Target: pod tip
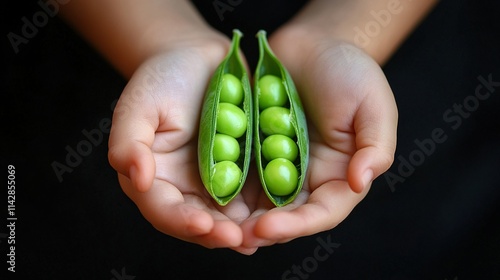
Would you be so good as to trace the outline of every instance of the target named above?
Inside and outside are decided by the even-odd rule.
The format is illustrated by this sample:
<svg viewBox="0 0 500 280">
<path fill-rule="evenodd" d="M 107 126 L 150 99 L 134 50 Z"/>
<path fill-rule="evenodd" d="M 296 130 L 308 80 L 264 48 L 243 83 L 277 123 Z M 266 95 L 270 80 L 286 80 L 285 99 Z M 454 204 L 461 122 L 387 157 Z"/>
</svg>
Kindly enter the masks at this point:
<svg viewBox="0 0 500 280">
<path fill-rule="evenodd" d="M 256 37 L 266 37 L 267 34 L 265 30 L 259 30 L 257 34 L 256 33 Z"/>
<path fill-rule="evenodd" d="M 235 28 L 234 30 L 233 28 L 233 35 L 238 35 L 236 36 L 242 37 L 243 35 L 243 34 L 240 30 Z"/>
</svg>

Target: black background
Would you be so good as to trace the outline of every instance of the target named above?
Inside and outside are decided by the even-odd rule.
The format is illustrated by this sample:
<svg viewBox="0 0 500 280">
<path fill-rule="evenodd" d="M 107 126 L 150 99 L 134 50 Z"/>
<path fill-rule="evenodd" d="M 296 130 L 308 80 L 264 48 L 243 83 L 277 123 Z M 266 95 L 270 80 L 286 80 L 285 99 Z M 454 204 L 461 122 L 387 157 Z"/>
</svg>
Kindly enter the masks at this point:
<svg viewBox="0 0 500 280">
<path fill-rule="evenodd" d="M 20 35 L 24 17 L 30 19 L 40 8 L 35 1 L 28 3 L 10 1 L 2 6 L 2 48 L 4 70 L 1 77 L 2 107 L 1 168 L 7 178 L 7 164 L 16 166 L 16 274 L 7 271 L 7 220 L 0 225 L 1 275 L 27 279 L 118 279 L 123 274 L 135 279 L 278 279 L 293 266 L 310 265 L 319 237 L 341 245 L 306 276 L 313 279 L 500 279 L 500 86 L 467 117 L 460 117 L 460 126 L 442 116 L 454 106 L 472 98 L 481 76 L 500 82 L 500 1 L 447 0 L 442 1 L 383 68 L 395 94 L 400 113 L 396 159 L 390 173 L 403 176 L 404 181 L 390 184 L 383 175 L 375 181 L 371 191 L 346 220 L 334 229 L 287 243 L 259 249 L 253 256 L 244 256 L 227 249 L 210 250 L 169 237 L 158 232 L 142 217 L 136 207 L 120 190 L 116 174 L 107 161 L 107 132 L 103 137 L 70 173 L 64 173 L 60 183 L 51 165 L 55 162 L 65 164 L 67 149 L 76 149 L 86 138 L 82 131 L 92 131 L 111 118 L 113 106 L 126 82 L 105 60 L 57 17 L 51 18 L 15 53 L 7 37 L 9 31 Z M 226 11 L 222 22 L 210 1 L 200 1 L 196 4 L 209 22 L 228 35 L 235 26 L 245 33 L 242 48 L 253 66 L 256 60 L 256 41 L 253 35 L 261 28 L 270 33 L 300 8 L 304 1 L 243 1 L 231 11 Z M 418 148 L 415 142 L 430 138 L 434 129 L 442 130 L 447 137 L 412 170 L 397 170 L 401 163 L 416 155 Z M 7 209 L 7 188 L 3 186 L 1 206 Z"/>
</svg>

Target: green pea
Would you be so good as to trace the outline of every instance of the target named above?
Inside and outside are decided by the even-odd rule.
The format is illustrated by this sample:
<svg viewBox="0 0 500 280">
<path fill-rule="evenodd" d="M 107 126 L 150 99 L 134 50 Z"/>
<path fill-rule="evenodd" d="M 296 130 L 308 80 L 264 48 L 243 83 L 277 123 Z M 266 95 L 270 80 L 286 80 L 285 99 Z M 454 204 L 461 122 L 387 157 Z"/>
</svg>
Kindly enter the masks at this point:
<svg viewBox="0 0 500 280">
<path fill-rule="evenodd" d="M 221 133 L 226 134 L 235 138 L 241 137 L 245 132 L 247 128 L 247 117 L 242 109 L 230 103 L 219 103 L 219 110 L 217 116 L 217 124 L 216 128 L 217 132 Z"/>
<path fill-rule="evenodd" d="M 234 105 L 240 105 L 243 99 L 243 89 L 240 80 L 232 74 L 227 73 L 223 75 L 222 80 L 220 96 L 220 102 L 225 102 L 230 103 Z"/>
<path fill-rule="evenodd" d="M 306 179 L 309 160 L 309 139 L 306 118 L 299 95 L 290 75 L 278 58 L 272 51 L 267 41 L 266 32 L 262 30 L 257 33 L 259 45 L 259 58 L 254 76 L 254 83 L 256 91 L 254 95 L 254 152 L 260 181 L 267 196 L 273 204 L 279 207 L 292 202 L 300 192 Z"/>
<path fill-rule="evenodd" d="M 297 169 L 292 162 L 286 159 L 281 158 L 277 158 L 268 163 L 264 171 L 264 178 L 266 182 L 267 187 L 270 193 L 279 196 L 286 196 L 290 194 L 297 188 L 298 178 L 298 173 Z"/>
<path fill-rule="evenodd" d="M 295 135 L 295 131 L 292 125 L 291 120 L 290 111 L 288 108 L 280 107 L 270 107 L 260 112 L 260 128 L 264 134 L 269 135 L 277 134 L 281 134 L 293 138 Z"/>
<path fill-rule="evenodd" d="M 241 178 L 242 172 L 238 166 L 238 165 L 231 161 L 221 161 L 223 162 L 216 163 L 214 169 L 213 182 L 212 180 L 214 194 L 218 197 L 225 197 L 230 195 L 237 190 Z"/>
<path fill-rule="evenodd" d="M 260 78 L 258 86 L 259 86 L 259 109 L 261 110 L 265 109 L 269 107 L 276 106 L 280 107 L 285 105 L 287 103 L 288 99 L 285 88 L 282 81 L 279 77 L 272 75 L 266 75 Z"/>
<path fill-rule="evenodd" d="M 213 155 L 215 162 L 226 161 L 231 161 L 236 162 L 240 155 L 240 149 L 238 141 L 233 137 L 223 134 L 216 133 L 214 140 Z"/>
<path fill-rule="evenodd" d="M 297 158 L 298 152 L 298 148 L 296 143 L 292 139 L 288 137 L 283 135 L 276 134 L 268 137 L 263 141 L 262 146 L 262 153 L 264 157 L 267 161 L 270 161 L 277 158 L 283 158 L 287 159 L 292 162 Z"/>
<path fill-rule="evenodd" d="M 238 30 L 233 30 L 233 37 L 230 49 L 213 74 L 208 85 L 203 102 L 199 119 L 198 152 L 198 165 L 201 181 L 208 192 L 217 204 L 224 206 L 231 202 L 241 190 L 248 174 L 252 150 L 253 124 L 253 103 L 249 77 L 239 49 L 239 44 L 242 33 Z"/>
</svg>

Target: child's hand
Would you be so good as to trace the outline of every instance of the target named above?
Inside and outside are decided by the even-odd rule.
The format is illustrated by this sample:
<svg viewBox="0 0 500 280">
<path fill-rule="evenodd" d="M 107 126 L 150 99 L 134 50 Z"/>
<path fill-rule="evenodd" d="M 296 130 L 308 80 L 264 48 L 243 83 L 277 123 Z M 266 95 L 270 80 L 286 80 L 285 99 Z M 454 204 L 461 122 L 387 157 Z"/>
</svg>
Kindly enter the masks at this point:
<svg viewBox="0 0 500 280">
<path fill-rule="evenodd" d="M 352 45 L 333 39 L 311 38 L 315 34 L 278 33 L 270 38 L 270 43 L 276 55 L 290 71 L 301 97 L 309 124 L 310 142 L 310 163 L 308 177 L 301 193 L 293 203 L 284 207 L 269 209 L 269 205 L 262 202 L 248 220 L 242 223 L 244 238 L 243 247 L 263 246 L 285 242 L 298 237 L 310 235 L 333 228 L 343 220 L 366 195 L 373 180 L 392 165 L 396 144 L 397 110 L 391 89 L 379 65 L 361 50 Z"/>
<path fill-rule="evenodd" d="M 376 61 L 383 64 L 403 39 L 437 0 L 407 1 L 400 5 L 388 5 L 386 0 L 361 1 L 321 0 L 310 1 L 295 18 L 269 39 L 271 47 L 291 73 L 301 96 L 309 122 L 310 142 L 310 160 L 309 173 L 302 192 L 292 204 L 282 208 L 274 208 L 260 186 L 255 170 L 251 168 L 244 189 L 228 206 L 220 207 L 211 198 L 199 179 L 197 157 L 198 120 L 206 86 L 215 69 L 227 53 L 229 41 L 207 25 L 188 1 L 102 1 L 97 5 L 92 1 L 76 1 L 61 8 L 61 15 L 96 47 L 127 78 L 134 72 L 115 109 L 109 143 L 110 164 L 118 171 L 120 183 L 124 191 L 136 204 L 146 219 L 162 233 L 207 247 L 230 247 L 242 253 L 251 254 L 258 247 L 286 241 L 330 229 L 342 221 L 367 193 L 372 181 L 392 164 L 396 141 L 397 109 L 388 83 Z M 363 26 L 371 20 L 372 11 L 386 10 L 398 15 L 371 40 L 365 52 L 341 40 L 353 42 L 353 27 Z"/>
<path fill-rule="evenodd" d="M 219 207 L 207 193 L 199 178 L 197 151 L 198 129 L 200 112 L 207 84 L 213 73 L 228 51 L 229 41 L 220 36 L 209 40 L 201 38 L 186 41 L 171 47 L 143 63 L 134 74 L 123 92 L 115 109 L 109 144 L 109 158 L 112 165 L 119 173 L 119 181 L 124 192 L 133 200 L 147 220 L 160 231 L 171 236 L 207 247 L 238 247 L 242 241 L 242 232 L 237 223 L 248 216 L 249 212 L 241 197 L 226 207 Z"/>
</svg>

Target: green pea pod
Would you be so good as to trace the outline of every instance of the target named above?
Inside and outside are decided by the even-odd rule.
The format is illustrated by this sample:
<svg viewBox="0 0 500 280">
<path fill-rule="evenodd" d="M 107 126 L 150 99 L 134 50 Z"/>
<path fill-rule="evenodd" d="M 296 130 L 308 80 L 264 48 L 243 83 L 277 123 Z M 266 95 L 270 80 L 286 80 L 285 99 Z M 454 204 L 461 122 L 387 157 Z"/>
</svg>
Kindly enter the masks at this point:
<svg viewBox="0 0 500 280">
<path fill-rule="evenodd" d="M 240 191 L 247 177 L 250 162 L 252 143 L 252 110 L 251 89 L 248 74 L 240 56 L 239 49 L 240 38 L 244 35 L 236 28 L 233 32 L 232 44 L 226 56 L 220 64 L 211 79 L 205 96 L 200 119 L 198 146 L 198 159 L 200 176 L 205 187 L 209 193 L 218 204 L 223 206 L 229 203 Z M 225 151 L 226 144 L 231 142 L 225 142 L 217 147 L 216 136 L 224 125 L 230 125 L 233 110 L 242 111 L 240 115 L 244 116 L 242 121 L 246 119 L 246 127 L 241 134 L 230 136 L 224 135 L 225 139 L 233 137 L 236 141 L 232 140 L 236 146 L 237 160 L 217 162 L 213 154 L 235 154 Z M 221 107 L 221 91 L 223 91 L 224 78 L 228 73 L 240 80 L 243 93 L 243 99 L 240 104 L 234 105 L 226 103 Z M 218 120 L 219 111 L 224 115 Z M 235 108 L 230 110 L 224 108 Z M 214 148 L 219 150 L 214 152 Z"/>
<path fill-rule="evenodd" d="M 293 201 L 301 190 L 306 177 L 309 159 L 309 139 L 306 118 L 297 90 L 291 77 L 286 69 L 272 51 L 267 41 L 266 32 L 262 30 L 257 33 L 260 54 L 254 78 L 254 140 L 255 154 L 260 181 L 269 199 L 277 206 L 283 206 Z M 284 111 L 286 117 L 291 125 L 291 133 L 286 129 L 282 132 L 275 133 L 287 135 L 297 144 L 298 152 L 298 156 L 293 155 L 291 169 L 287 169 L 287 165 L 279 162 L 286 162 L 287 160 L 280 158 L 274 160 L 266 159 L 266 155 L 263 155 L 263 141 L 274 132 L 263 131 L 264 126 L 263 122 L 269 122 L 269 118 L 273 118 L 267 111 L 273 110 L 277 112 Z M 269 75 L 277 77 L 282 85 L 286 94 L 287 100 L 283 102 L 275 101 L 282 105 L 268 105 L 275 107 L 267 109 L 260 108 L 259 101 L 262 93 L 259 83 L 262 77 Z M 285 173 L 296 172 L 295 181 L 285 178 L 285 182 L 279 180 L 272 177 L 278 174 L 283 173 L 283 169 Z M 282 192 L 280 188 L 291 182 L 290 190 Z M 271 190 L 271 183 L 276 184 L 277 191 Z M 274 146 L 271 146 L 270 153 L 278 149 Z M 270 124 L 271 130 L 277 125 Z M 297 171 L 293 170 L 294 165 Z"/>
</svg>

